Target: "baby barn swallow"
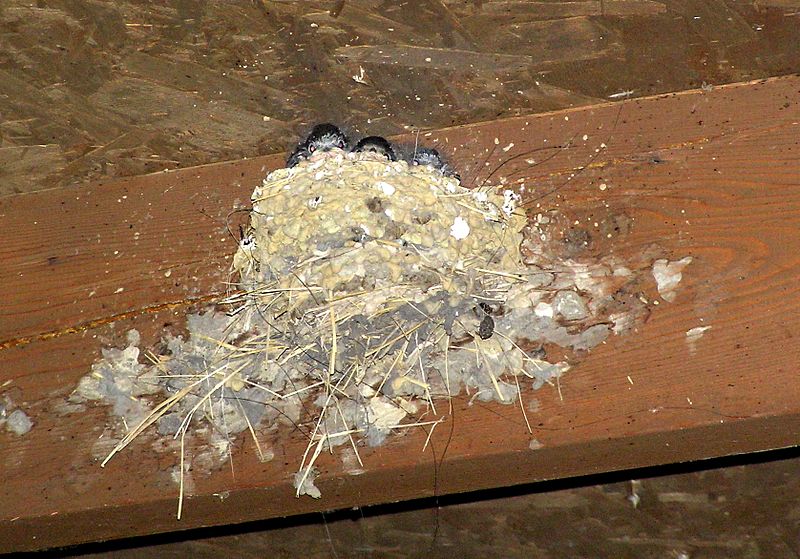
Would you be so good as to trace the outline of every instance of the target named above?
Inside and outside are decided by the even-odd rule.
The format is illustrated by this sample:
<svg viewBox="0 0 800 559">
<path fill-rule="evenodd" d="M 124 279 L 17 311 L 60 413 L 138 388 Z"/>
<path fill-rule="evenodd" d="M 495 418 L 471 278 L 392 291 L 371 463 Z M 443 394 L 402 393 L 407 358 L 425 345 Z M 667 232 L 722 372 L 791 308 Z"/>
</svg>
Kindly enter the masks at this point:
<svg viewBox="0 0 800 559">
<path fill-rule="evenodd" d="M 396 155 L 390 143 L 384 138 L 380 136 L 368 136 L 359 141 L 352 150 L 354 152 L 370 152 L 382 155 L 390 161 L 397 161 Z"/>
<path fill-rule="evenodd" d="M 302 159 L 306 159 L 314 153 L 318 151 L 328 151 L 333 148 L 346 149 L 347 145 L 347 138 L 335 125 L 328 123 L 316 125 L 304 141 L 298 144 L 287 160 L 286 166 L 290 168 L 298 164 Z"/>
</svg>

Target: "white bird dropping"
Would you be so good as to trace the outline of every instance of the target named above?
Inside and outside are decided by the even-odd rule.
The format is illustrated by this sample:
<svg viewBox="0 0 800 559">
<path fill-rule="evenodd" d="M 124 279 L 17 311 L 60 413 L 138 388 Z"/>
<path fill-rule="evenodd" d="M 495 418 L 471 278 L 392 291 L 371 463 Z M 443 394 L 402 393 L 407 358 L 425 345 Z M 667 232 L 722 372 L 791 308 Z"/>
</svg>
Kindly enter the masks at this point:
<svg viewBox="0 0 800 559">
<path fill-rule="evenodd" d="M 455 217 L 453 225 L 451 227 L 450 232 L 451 236 L 457 240 L 461 240 L 465 238 L 469 235 L 470 231 L 470 227 L 466 220 L 459 216 Z"/>
</svg>

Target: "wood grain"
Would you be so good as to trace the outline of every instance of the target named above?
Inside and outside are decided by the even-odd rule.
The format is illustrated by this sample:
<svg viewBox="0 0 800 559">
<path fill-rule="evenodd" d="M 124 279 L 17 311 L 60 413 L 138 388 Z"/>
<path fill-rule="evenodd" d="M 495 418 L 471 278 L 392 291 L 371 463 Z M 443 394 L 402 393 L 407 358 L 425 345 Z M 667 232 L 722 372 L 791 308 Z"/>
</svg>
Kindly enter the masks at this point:
<svg viewBox="0 0 800 559">
<path fill-rule="evenodd" d="M 411 5 L 370 0 L 229 1 L 214 3 L 189 0 L 170 4 L 123 0 L 112 2 L 3 0 L 0 5 L 0 196 L 256 156 L 284 151 L 316 122 L 334 121 L 361 135 L 390 135 L 414 128 L 433 129 L 592 104 L 622 91 L 634 97 L 798 72 L 800 35 L 796 0 L 659 0 L 503 1 L 418 0 Z M 352 80 L 363 71 L 366 84 Z"/>
<path fill-rule="evenodd" d="M 182 522 L 174 519 L 176 488 L 171 476 L 176 454 L 154 454 L 153 439 L 143 438 L 101 470 L 98 465 L 106 411 L 100 407 L 65 416 L 59 404 L 97 356 L 102 343 L 119 343 L 129 327 L 139 328 L 146 343 L 154 343 L 163 327 L 179 328 L 186 308 L 221 290 L 234 242 L 224 228 L 225 215 L 244 202 L 256 181 L 281 158 L 249 160 L 0 199 L 2 310 L 0 316 L 0 372 L 5 392 L 34 419 L 34 429 L 22 437 L 1 433 L 3 486 L 0 492 L 0 551 L 21 550 L 381 502 L 797 445 L 800 422 L 797 345 L 800 259 L 800 137 L 799 78 L 784 78 L 440 130 L 423 139 L 452 155 L 467 182 L 480 183 L 500 161 L 509 160 L 491 179 L 525 180 L 532 211 L 561 216 L 553 227 L 584 229 L 590 240 L 586 254 L 612 253 L 629 256 L 655 250 L 671 258 L 693 255 L 674 303 L 661 302 L 638 332 L 610 340 L 568 373 L 562 384 L 563 401 L 552 387 L 524 395 L 526 402 L 537 400 L 533 437 L 525 429 L 518 407 L 457 404 L 453 426 L 435 431 L 432 448 L 422 454 L 424 432 L 394 439 L 378 451 L 364 451 L 366 473 L 349 476 L 335 458 L 320 462 L 322 500 L 295 499 L 289 481 L 305 443 L 298 433 L 285 434 L 273 442 L 275 460 L 261 464 L 247 441 L 234 454 L 234 468 L 195 477 Z M 712 327 L 691 347 L 685 331 L 702 324 Z M 532 437 L 542 446 L 531 451 Z"/>
</svg>

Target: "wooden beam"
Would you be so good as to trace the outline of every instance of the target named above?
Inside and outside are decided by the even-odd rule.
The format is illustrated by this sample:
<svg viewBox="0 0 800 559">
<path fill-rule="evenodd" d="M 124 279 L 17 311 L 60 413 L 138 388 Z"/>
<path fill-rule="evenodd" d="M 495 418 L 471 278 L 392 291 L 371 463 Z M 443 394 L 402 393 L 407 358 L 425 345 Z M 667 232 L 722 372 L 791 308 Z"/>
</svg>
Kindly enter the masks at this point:
<svg viewBox="0 0 800 559">
<path fill-rule="evenodd" d="M 526 431 L 518 407 L 456 402 L 452 428 L 437 428 L 432 447 L 423 453 L 424 432 L 391 439 L 385 447 L 362 451 L 365 473 L 349 475 L 336 457 L 320 457 L 322 499 L 296 498 L 290 481 L 306 443 L 296 432 L 281 437 L 272 462 L 260 463 L 247 441 L 237 447 L 232 468 L 194 477 L 181 522 L 174 519 L 177 488 L 171 474 L 177 455 L 153 452 L 154 438 L 143 437 L 101 470 L 98 459 L 108 451 L 103 439 L 107 411 L 101 407 L 67 415 L 62 403 L 99 354 L 101 344 L 120 343 L 129 327 L 141 330 L 145 343 L 155 342 L 165 325 L 179 325 L 188 308 L 221 293 L 235 243 L 224 226 L 229 212 L 246 204 L 255 183 L 284 158 L 267 157 L 0 199 L 0 301 L 0 390 L 31 416 L 35 427 L 22 437 L 0 432 L 0 552 L 25 550 L 376 503 L 784 447 L 800 442 L 800 348 L 792 341 L 800 326 L 800 156 L 800 78 L 789 77 L 448 129 L 420 139 L 450 153 L 467 182 L 480 183 L 498 163 L 509 160 L 492 178 L 523 179 L 542 211 L 557 208 L 567 224 L 584 223 L 593 253 L 640 254 L 654 247 L 671 257 L 694 256 L 673 303 L 662 302 L 639 331 L 609 340 L 568 373 L 561 384 L 562 400 L 554 388 L 524 394 L 525 402 L 537 401 L 533 437 Z M 712 328 L 690 345 L 685 332 L 701 324 Z"/>
</svg>

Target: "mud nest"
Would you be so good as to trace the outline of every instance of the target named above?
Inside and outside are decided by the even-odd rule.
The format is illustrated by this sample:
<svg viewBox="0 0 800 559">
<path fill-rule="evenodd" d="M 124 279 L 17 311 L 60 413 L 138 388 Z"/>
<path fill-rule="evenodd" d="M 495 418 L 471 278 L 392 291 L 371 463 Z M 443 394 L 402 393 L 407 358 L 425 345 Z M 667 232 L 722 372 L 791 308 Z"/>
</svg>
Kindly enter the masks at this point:
<svg viewBox="0 0 800 559">
<path fill-rule="evenodd" d="M 77 388 L 75 399 L 107 401 L 126 427 L 106 461 L 153 424 L 159 434 L 183 438 L 189 430 L 207 436 L 213 456 L 201 457 L 210 468 L 227 456 L 233 436 L 249 430 L 264 460 L 271 456 L 260 447 L 258 433 L 279 428 L 281 424 L 302 425 L 308 444 L 294 479 L 298 494 L 321 495 L 314 485 L 316 459 L 322 451 L 348 444 L 360 465 L 359 448 L 381 445 L 390 434 L 419 426 L 434 427 L 449 417 L 449 399 L 464 391 L 473 399 L 521 404 L 522 390 L 556 382 L 569 367 L 570 355 L 582 352 L 631 327 L 639 309 L 610 313 L 621 283 L 634 281 L 636 274 L 619 261 L 581 262 L 550 259 L 547 267 L 523 259 L 520 250 L 526 220 L 513 191 L 470 190 L 434 167 L 389 160 L 376 153 L 349 153 L 334 149 L 316 153 L 292 168 L 274 170 L 253 193 L 251 219 L 234 257 L 232 290 L 216 309 L 188 317 L 188 337 L 165 336 L 163 354 L 140 364 L 138 333 L 132 332 L 127 349 L 109 349 Z M 528 246 L 528 254 L 548 255 L 547 245 Z M 549 359 L 545 347 L 558 347 L 558 359 Z M 186 467 L 182 453 L 180 471 L 181 488 Z"/>
</svg>

